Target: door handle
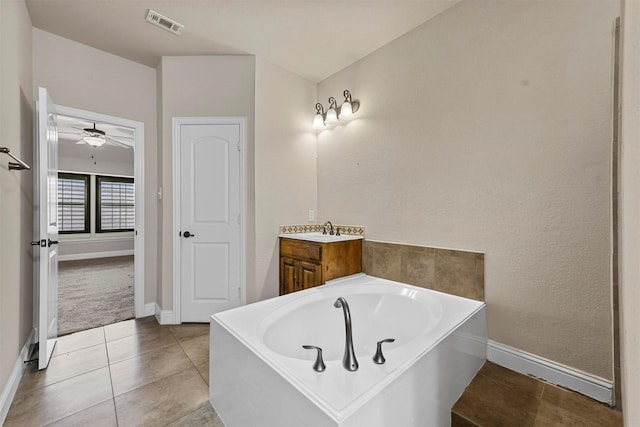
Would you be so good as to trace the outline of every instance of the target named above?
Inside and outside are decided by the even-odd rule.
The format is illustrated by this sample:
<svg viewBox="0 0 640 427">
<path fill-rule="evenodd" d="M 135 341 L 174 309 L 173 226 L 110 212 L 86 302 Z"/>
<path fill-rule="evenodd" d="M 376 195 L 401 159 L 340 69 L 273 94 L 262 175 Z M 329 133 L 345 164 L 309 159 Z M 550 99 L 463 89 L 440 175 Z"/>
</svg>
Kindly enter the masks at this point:
<svg viewBox="0 0 640 427">
<path fill-rule="evenodd" d="M 184 237 L 187 238 L 191 237 L 195 237 L 195 235 L 190 233 L 189 231 L 185 231 L 183 234 Z"/>
<path fill-rule="evenodd" d="M 52 247 L 50 246 L 55 245 L 59 243 L 59 241 L 55 241 L 55 240 L 48 239 L 48 247 Z"/>
</svg>

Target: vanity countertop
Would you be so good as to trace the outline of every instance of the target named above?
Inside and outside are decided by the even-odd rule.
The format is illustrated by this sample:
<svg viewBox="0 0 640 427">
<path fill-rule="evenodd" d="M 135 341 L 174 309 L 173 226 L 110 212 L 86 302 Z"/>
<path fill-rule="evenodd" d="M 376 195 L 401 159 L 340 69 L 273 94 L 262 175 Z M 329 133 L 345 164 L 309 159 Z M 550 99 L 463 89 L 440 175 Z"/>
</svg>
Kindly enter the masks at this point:
<svg viewBox="0 0 640 427">
<path fill-rule="evenodd" d="M 358 235 L 350 235 L 342 234 L 338 236 L 335 235 L 323 234 L 320 232 L 312 232 L 308 233 L 285 233 L 278 236 L 281 238 L 285 238 L 301 240 L 313 242 L 324 243 L 339 242 L 344 241 L 357 240 L 364 239 L 364 236 Z"/>
</svg>

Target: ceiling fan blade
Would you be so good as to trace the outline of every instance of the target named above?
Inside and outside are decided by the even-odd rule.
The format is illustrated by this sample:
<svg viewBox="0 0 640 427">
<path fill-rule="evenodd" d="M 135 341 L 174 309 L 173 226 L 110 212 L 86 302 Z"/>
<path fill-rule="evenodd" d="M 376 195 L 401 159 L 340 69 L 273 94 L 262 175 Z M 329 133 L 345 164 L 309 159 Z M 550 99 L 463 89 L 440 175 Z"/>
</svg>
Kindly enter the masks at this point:
<svg viewBox="0 0 640 427">
<path fill-rule="evenodd" d="M 131 145 L 113 138 L 114 137 L 106 136 L 107 141 L 117 145 L 131 149 L 134 147 Z"/>
<path fill-rule="evenodd" d="M 84 139 L 81 139 L 74 144 L 76 144 L 80 145 L 81 144 L 87 144 L 85 140 L 84 142 Z"/>
<path fill-rule="evenodd" d="M 57 132 L 62 134 L 79 135 L 83 135 L 83 133 L 81 132 L 73 132 L 60 130 Z"/>
<path fill-rule="evenodd" d="M 133 141 L 134 139 L 134 137 L 122 136 L 115 136 L 107 134 L 105 136 L 109 138 L 115 138 L 119 140 L 128 140 Z"/>
</svg>

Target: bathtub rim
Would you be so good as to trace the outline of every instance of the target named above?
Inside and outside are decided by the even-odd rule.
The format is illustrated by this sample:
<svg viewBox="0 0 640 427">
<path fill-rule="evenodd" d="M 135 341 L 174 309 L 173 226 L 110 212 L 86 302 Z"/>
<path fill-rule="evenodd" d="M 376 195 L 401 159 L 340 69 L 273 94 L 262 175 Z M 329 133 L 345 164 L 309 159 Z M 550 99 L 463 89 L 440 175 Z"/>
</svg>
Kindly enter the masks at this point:
<svg viewBox="0 0 640 427">
<path fill-rule="evenodd" d="M 288 357 L 275 352 L 259 341 L 257 324 L 267 315 L 261 317 L 251 331 L 254 342 L 234 330 L 233 319 L 230 323 L 224 319 L 232 312 L 236 313 L 249 305 L 240 307 L 214 314 L 211 318 L 256 355 L 260 359 L 332 419 L 339 423 L 345 420 L 406 371 L 426 354 L 448 337 L 462 325 L 481 311 L 486 309 L 486 303 L 434 290 L 422 288 L 408 284 L 359 273 L 330 281 L 324 285 L 262 301 L 253 304 L 262 304 L 262 311 L 269 313 L 285 305 L 294 303 L 312 293 L 317 293 L 335 286 L 348 285 L 353 281 L 372 280 L 373 282 L 406 287 L 426 292 L 440 294 L 444 299 L 463 300 L 470 302 L 474 307 L 440 334 L 436 339 L 412 352 L 390 372 L 384 374 L 370 387 L 359 393 L 341 408 L 337 408 L 299 379 L 284 363 L 293 361 L 297 364 L 308 364 L 308 361 Z M 355 374 L 342 369 L 337 370 L 345 376 Z M 332 363 L 338 363 L 338 361 L 327 362 L 327 368 Z M 486 336 L 484 342 L 486 346 Z"/>
</svg>

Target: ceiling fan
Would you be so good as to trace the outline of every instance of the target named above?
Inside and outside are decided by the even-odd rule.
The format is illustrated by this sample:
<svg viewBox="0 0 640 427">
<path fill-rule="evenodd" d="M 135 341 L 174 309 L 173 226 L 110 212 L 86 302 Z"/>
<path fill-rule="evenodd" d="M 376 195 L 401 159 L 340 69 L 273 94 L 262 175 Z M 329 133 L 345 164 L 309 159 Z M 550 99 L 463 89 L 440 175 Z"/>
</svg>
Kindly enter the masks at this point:
<svg viewBox="0 0 640 427">
<path fill-rule="evenodd" d="M 59 131 L 61 133 L 75 135 L 84 135 L 81 139 L 76 142 L 76 144 L 87 144 L 97 148 L 106 143 L 123 147 L 129 148 L 129 149 L 133 148 L 132 143 L 134 137 L 120 136 L 114 137 L 106 134 L 104 131 L 97 128 L 95 123 L 93 123 L 93 128 L 74 128 L 82 132 Z M 131 141 L 130 144 L 121 140 L 127 140 Z"/>
</svg>

